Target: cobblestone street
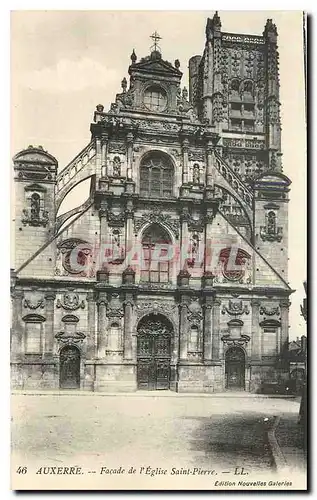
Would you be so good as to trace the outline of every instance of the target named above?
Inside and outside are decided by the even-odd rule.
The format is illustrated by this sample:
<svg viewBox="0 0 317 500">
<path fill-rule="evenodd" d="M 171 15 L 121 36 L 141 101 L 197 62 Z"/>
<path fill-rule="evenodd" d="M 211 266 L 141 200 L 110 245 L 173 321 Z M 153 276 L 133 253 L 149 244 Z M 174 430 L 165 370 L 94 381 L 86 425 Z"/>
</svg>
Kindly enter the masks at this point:
<svg viewBox="0 0 317 500">
<path fill-rule="evenodd" d="M 193 467 L 233 472 L 237 466 L 253 473 L 263 473 L 271 471 L 270 455 L 264 446 L 263 418 L 272 415 L 297 415 L 300 403 L 291 399 L 251 397 L 216 397 L 176 395 L 165 397 L 161 395 L 140 395 L 103 396 L 99 395 L 12 395 L 12 442 L 14 463 L 33 463 L 37 466 L 55 466 L 77 464 L 104 466 L 109 468 L 146 466 L 167 468 L 172 467 L 182 468 Z"/>
</svg>

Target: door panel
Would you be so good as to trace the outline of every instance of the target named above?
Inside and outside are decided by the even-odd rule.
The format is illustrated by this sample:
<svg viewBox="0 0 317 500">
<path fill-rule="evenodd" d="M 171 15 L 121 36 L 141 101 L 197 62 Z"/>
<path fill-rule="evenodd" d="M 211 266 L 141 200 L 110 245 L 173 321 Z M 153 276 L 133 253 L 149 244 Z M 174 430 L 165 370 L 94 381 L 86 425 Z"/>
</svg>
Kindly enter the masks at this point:
<svg viewBox="0 0 317 500">
<path fill-rule="evenodd" d="M 76 347 L 72 346 L 66 346 L 61 350 L 60 355 L 60 388 L 65 389 L 76 389 L 80 387 L 80 355 L 79 351 Z"/>
<path fill-rule="evenodd" d="M 165 390 L 169 389 L 170 371 L 170 335 L 154 335 L 149 334 L 147 335 L 138 336 L 138 361 L 137 374 L 138 388 L 146 390 Z"/>
</svg>

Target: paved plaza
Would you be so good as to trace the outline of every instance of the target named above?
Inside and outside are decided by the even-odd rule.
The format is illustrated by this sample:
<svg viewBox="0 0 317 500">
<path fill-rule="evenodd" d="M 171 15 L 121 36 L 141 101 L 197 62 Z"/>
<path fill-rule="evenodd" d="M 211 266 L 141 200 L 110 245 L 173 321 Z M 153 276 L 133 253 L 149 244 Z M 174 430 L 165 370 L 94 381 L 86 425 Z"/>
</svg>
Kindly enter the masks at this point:
<svg viewBox="0 0 317 500">
<path fill-rule="evenodd" d="M 83 464 L 93 463 L 113 468 L 135 466 L 172 467 L 185 468 L 189 467 L 214 468 L 233 471 L 237 466 L 256 472 L 270 471 L 271 457 L 265 445 L 263 418 L 275 415 L 297 415 L 300 403 L 293 399 L 250 397 L 217 397 L 174 395 L 170 397 L 159 394 L 137 394 L 130 395 L 42 395 L 12 395 L 12 442 L 14 462 L 19 461 L 44 465 Z"/>
</svg>

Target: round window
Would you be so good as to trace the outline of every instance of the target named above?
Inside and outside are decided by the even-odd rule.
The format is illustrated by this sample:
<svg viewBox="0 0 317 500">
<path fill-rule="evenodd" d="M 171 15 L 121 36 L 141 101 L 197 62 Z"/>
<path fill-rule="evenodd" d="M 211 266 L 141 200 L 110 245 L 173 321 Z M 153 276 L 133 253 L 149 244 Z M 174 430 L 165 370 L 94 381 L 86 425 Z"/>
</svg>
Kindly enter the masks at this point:
<svg viewBox="0 0 317 500">
<path fill-rule="evenodd" d="M 147 109 L 151 110 L 152 111 L 159 112 L 163 111 L 166 107 L 167 103 L 167 96 L 164 90 L 158 87 L 150 87 L 145 91 L 144 96 L 144 103 Z"/>
</svg>

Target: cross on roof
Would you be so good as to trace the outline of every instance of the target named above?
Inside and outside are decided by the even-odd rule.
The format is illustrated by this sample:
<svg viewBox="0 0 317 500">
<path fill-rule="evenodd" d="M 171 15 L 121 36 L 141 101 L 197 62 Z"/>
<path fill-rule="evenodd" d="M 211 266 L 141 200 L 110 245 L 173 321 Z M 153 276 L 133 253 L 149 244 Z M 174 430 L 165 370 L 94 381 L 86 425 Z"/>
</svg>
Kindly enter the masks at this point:
<svg viewBox="0 0 317 500">
<path fill-rule="evenodd" d="M 154 44 L 151 48 L 151 49 L 154 48 L 154 52 L 155 51 L 159 49 L 158 45 L 158 41 L 162 39 L 159 34 L 158 34 L 156 30 L 150 37 L 154 42 Z"/>
</svg>

